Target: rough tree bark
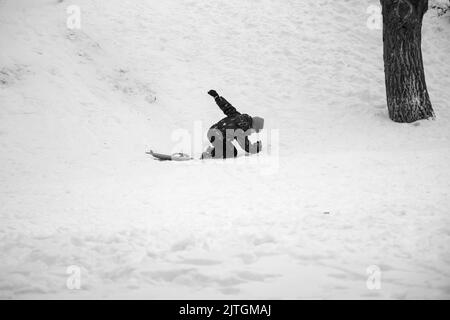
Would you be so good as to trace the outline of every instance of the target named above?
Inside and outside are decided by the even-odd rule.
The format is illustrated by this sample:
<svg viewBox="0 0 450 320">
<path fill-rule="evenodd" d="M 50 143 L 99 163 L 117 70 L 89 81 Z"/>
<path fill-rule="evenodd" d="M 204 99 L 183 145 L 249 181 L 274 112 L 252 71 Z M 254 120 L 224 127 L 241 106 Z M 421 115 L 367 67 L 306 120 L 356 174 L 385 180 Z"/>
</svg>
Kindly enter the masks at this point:
<svg viewBox="0 0 450 320">
<path fill-rule="evenodd" d="M 428 0 L 380 0 L 382 6 L 383 22 L 384 64 L 387 102 L 390 118 L 396 122 L 412 122 L 423 119 L 427 119 L 434 116 L 434 112 L 430 100 L 425 79 L 421 46 L 421 33 L 423 17 L 428 9 Z"/>
</svg>

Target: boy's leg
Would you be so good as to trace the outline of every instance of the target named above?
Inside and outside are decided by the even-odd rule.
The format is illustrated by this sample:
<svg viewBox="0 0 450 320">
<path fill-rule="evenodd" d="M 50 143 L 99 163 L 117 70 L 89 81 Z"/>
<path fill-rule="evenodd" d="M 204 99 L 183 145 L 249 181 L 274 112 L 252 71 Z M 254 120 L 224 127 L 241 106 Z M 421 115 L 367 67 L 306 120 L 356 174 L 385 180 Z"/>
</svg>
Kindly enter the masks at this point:
<svg viewBox="0 0 450 320">
<path fill-rule="evenodd" d="M 209 146 L 206 151 L 202 154 L 202 158 L 213 158 L 220 159 L 237 157 L 238 151 L 232 143 L 233 140 L 228 140 L 224 139 L 222 134 L 220 130 L 215 128 L 208 131 L 208 138 L 212 146 Z"/>
<path fill-rule="evenodd" d="M 225 140 L 223 147 L 224 151 L 223 153 L 224 157 L 222 158 L 233 158 L 237 157 L 238 151 L 234 145 L 232 144 L 232 140 L 227 140 L 226 142 Z"/>
<path fill-rule="evenodd" d="M 207 148 L 202 154 L 202 159 L 210 158 L 214 158 L 217 156 L 215 155 L 222 157 L 222 150 L 223 140 L 222 133 L 216 128 L 210 128 L 207 133 L 207 136 L 209 141 L 212 145 Z M 219 153 L 217 154 L 216 150 L 219 150 Z"/>
<path fill-rule="evenodd" d="M 221 159 L 237 157 L 238 151 L 235 146 L 231 143 L 222 142 L 222 147 L 217 147 L 209 146 L 203 153 L 201 158 L 204 159 L 210 158 Z"/>
<path fill-rule="evenodd" d="M 212 128 L 208 130 L 208 139 L 212 145 L 212 146 L 208 147 L 207 152 L 209 152 L 211 158 L 223 158 L 225 153 L 223 151 L 224 139 L 222 133 L 219 129 L 212 127 Z"/>
</svg>

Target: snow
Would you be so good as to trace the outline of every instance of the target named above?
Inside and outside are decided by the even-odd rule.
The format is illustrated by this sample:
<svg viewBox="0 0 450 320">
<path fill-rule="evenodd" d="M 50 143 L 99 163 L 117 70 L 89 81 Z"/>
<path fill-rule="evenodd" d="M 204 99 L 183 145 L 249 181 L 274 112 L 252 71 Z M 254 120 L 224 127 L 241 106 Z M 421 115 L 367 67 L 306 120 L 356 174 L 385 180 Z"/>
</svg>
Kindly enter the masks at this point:
<svg viewBox="0 0 450 320">
<path fill-rule="evenodd" d="M 200 1 L 86 0 L 68 1 L 44 0 L 2 0 L 0 10 L 0 299 L 38 298 L 243 299 L 333 298 L 386 299 L 450 298 L 450 168 L 450 65 L 445 62 L 450 49 L 449 20 L 430 11 L 424 18 L 423 51 L 427 84 L 437 119 L 402 125 L 389 120 L 385 100 L 381 29 L 367 27 L 368 7 L 379 1 L 222 0 L 211 2 Z M 180 151 L 171 135 L 186 129 L 194 145 L 199 143 L 198 127 L 203 132 L 223 115 L 206 92 L 215 88 L 242 112 L 265 117 L 268 136 L 264 145 L 276 152 L 235 160 L 174 163 L 157 162 L 144 153 L 151 148 L 159 152 Z M 78 5 L 81 10 L 81 29 L 67 29 L 68 5 Z M 81 268 L 81 289 L 72 291 L 67 284 L 69 266 Z M 381 289 L 368 290 L 369 266 L 377 266 L 381 273 Z"/>
</svg>

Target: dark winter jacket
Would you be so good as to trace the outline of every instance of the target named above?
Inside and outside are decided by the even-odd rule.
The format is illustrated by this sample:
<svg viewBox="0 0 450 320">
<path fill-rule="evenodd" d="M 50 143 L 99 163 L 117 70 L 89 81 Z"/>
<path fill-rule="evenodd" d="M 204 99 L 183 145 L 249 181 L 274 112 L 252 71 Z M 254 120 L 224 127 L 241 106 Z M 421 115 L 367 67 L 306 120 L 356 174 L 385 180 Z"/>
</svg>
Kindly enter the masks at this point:
<svg viewBox="0 0 450 320">
<path fill-rule="evenodd" d="M 256 153 L 260 151 L 261 147 L 260 143 L 253 144 L 249 141 L 248 136 L 255 131 L 252 129 L 252 117 L 247 114 L 242 114 L 235 109 L 226 99 L 218 95 L 215 100 L 220 109 L 223 111 L 226 117 L 221 120 L 212 126 L 211 127 L 208 133 L 208 138 L 212 143 L 214 140 L 214 131 L 219 130 L 223 138 L 224 142 L 230 142 L 235 139 L 236 139 L 241 147 L 247 152 Z M 227 129 L 235 130 L 236 135 L 227 136 Z"/>
</svg>

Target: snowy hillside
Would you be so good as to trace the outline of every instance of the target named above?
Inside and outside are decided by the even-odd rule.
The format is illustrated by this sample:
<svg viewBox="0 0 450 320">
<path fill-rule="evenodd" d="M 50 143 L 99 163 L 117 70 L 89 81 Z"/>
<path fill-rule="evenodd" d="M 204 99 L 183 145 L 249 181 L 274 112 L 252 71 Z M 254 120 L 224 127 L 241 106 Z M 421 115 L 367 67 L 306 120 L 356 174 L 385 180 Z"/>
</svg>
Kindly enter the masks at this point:
<svg viewBox="0 0 450 320">
<path fill-rule="evenodd" d="M 368 29 L 369 9 L 379 1 L 283 0 L 158 1 L 154 0 L 0 0 L 0 298 L 200 298 L 247 299 L 314 298 L 450 298 L 450 65 L 447 61 L 450 50 L 450 20 L 431 11 L 424 17 L 423 52 L 428 87 L 437 119 L 402 125 L 389 120 L 385 100 L 381 29 Z M 201 122 L 203 132 L 223 116 L 206 91 L 216 89 L 242 112 L 265 117 L 267 132 L 279 132 L 279 140 L 266 141 L 277 153 L 259 155 L 260 160 L 246 163 L 246 159 L 181 163 L 153 161 L 145 152 L 151 148 L 166 153 L 174 151 L 173 133 L 186 129 L 197 143 L 196 126 Z M 367 267 L 376 265 L 381 272 L 381 290 L 367 289 Z M 67 285 L 69 265 L 81 268 L 81 290 L 70 290 Z M 81 10 L 81 29 L 68 29 L 69 5 L 77 5 Z M 275 165 L 268 174 L 261 171 L 266 163 Z M 196 158 L 202 150 L 193 150 Z"/>
</svg>

